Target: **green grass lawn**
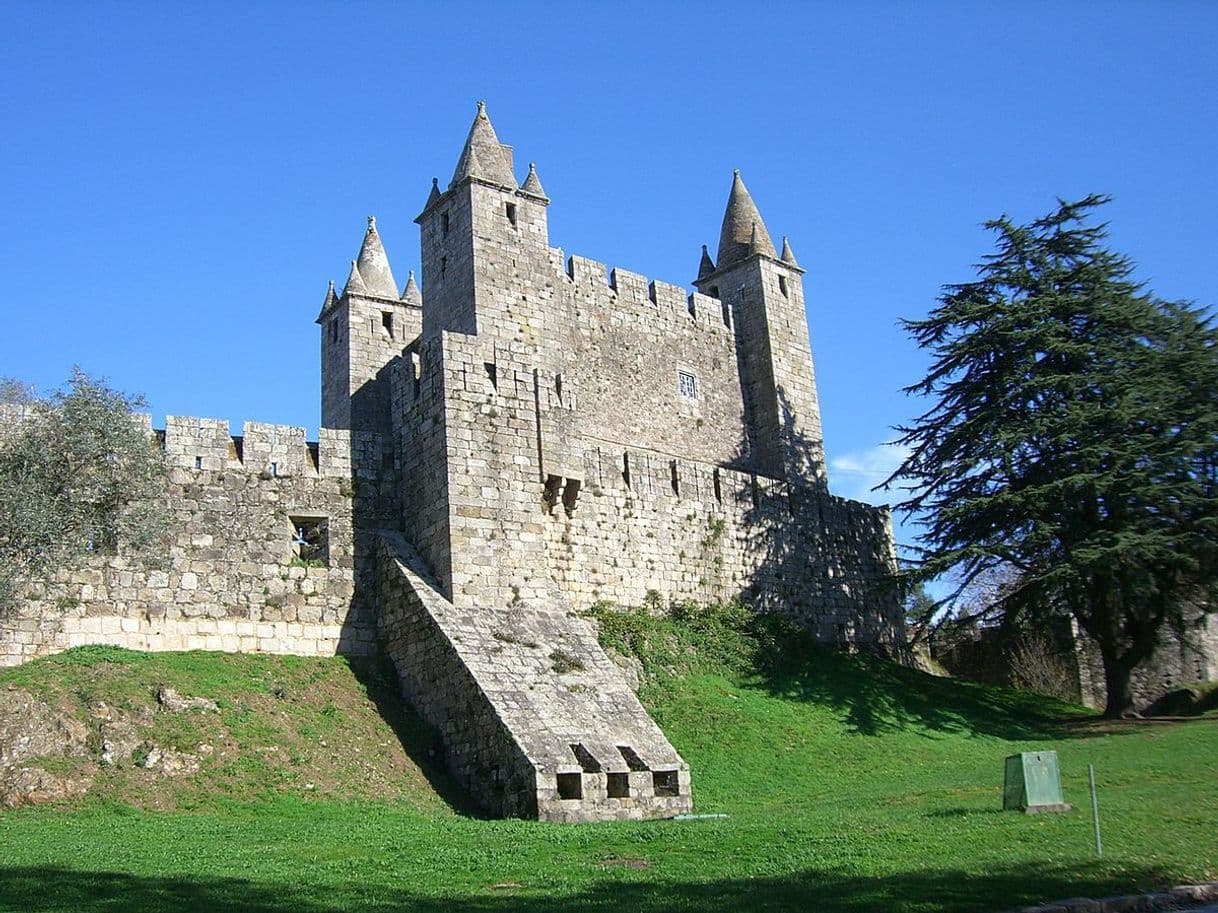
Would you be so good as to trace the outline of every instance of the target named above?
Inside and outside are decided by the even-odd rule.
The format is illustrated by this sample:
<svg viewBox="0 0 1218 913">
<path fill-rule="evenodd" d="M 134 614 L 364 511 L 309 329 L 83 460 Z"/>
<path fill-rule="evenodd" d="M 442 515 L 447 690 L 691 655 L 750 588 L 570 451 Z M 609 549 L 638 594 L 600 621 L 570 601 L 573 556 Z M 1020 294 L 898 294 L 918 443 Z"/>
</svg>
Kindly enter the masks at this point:
<svg viewBox="0 0 1218 913">
<path fill-rule="evenodd" d="M 816 649 L 780 625 L 722 612 L 662 621 L 635 614 L 605 621 L 604 639 L 612 647 L 641 654 L 650 675 L 642 696 L 692 768 L 697 812 L 727 814 L 725 819 L 569 826 L 478 819 L 435 798 L 452 790 L 432 767 L 420 766 L 431 779 L 392 801 L 306 793 L 290 776 L 249 802 L 236 778 L 227 797 L 186 785 L 167 811 L 136 808 L 121 782 L 70 807 L 38 807 L 0 813 L 0 910 L 330 911 L 463 910 L 984 911 L 1079 895 L 1102 896 L 1218 878 L 1218 720 L 1100 725 L 1077 710 L 1023 694 L 933 678 L 875 660 Z M 156 680 L 171 679 L 179 691 L 227 699 L 220 717 L 258 703 L 240 694 L 294 674 L 341 680 L 342 662 L 291 660 L 293 671 L 265 675 L 283 660 L 184 653 L 157 659 Z M 1054 748 L 1060 756 L 1068 814 L 1031 816 L 1000 812 L 1003 760 L 1008 753 Z M 82 669 L 44 661 L 0 675 L 0 682 L 65 694 L 83 686 Z M 1088 763 L 1098 771 L 1105 856 L 1095 858 L 1086 785 Z M 375 741 L 380 734 L 352 708 L 350 725 Z M 137 698 L 150 681 L 110 675 Z M 236 739 L 274 737 L 248 722 Z M 420 727 L 397 726 L 407 741 L 428 737 Z"/>
</svg>

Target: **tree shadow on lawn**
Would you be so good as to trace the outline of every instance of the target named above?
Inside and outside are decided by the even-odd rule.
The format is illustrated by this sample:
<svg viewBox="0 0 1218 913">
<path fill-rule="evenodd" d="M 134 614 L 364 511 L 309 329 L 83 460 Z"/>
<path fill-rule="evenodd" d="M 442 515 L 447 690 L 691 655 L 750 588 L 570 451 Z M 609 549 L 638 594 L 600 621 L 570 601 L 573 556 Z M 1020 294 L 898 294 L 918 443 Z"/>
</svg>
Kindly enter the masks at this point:
<svg viewBox="0 0 1218 913">
<path fill-rule="evenodd" d="M 0 909 L 36 913 L 138 910 L 142 913 L 214 913 L 218 910 L 254 913 L 400 913 L 498 913 L 527 908 L 538 913 L 568 913 L 603 910 L 655 913 L 686 909 L 715 913 L 807 911 L 830 913 L 964 911 L 996 910 L 1067 897 L 1095 897 L 1161 888 L 1173 881 L 1167 873 L 1154 868 L 1129 869 L 1116 877 L 1093 866 L 1070 868 L 1024 864 L 981 875 L 946 869 L 933 869 L 878 878 L 811 869 L 789 877 L 679 882 L 624 880 L 607 870 L 604 880 L 587 889 L 557 897 L 536 893 L 546 885 L 489 884 L 474 896 L 436 897 L 411 890 L 409 869 L 402 870 L 402 883 L 393 886 L 352 882 L 338 887 L 264 882 L 222 877 L 154 877 L 115 872 L 90 872 L 52 866 L 0 868 Z"/>
<path fill-rule="evenodd" d="M 808 636 L 785 637 L 781 649 L 759 651 L 754 663 L 754 682 L 776 696 L 823 704 L 842 712 L 849 727 L 863 735 L 878 735 L 886 732 L 928 730 L 932 732 L 992 736 L 1014 741 L 1068 737 L 1079 718 L 1076 709 L 1049 698 L 1019 691 L 933 676 L 872 655 L 852 654 L 817 644 Z M 773 624 L 763 616 L 758 619 L 757 625 Z"/>
</svg>

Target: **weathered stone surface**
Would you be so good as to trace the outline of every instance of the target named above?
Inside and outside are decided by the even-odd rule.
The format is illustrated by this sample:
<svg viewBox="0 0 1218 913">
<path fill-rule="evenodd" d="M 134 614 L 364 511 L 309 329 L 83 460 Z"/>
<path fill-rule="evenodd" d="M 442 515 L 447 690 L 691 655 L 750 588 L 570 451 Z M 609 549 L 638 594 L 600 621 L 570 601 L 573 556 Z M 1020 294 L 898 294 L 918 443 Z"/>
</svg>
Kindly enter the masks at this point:
<svg viewBox="0 0 1218 913">
<path fill-rule="evenodd" d="M 207 711 L 214 712 L 218 711 L 218 706 L 214 700 L 202 697 L 194 697 L 184 698 L 171 688 L 163 687 L 158 690 L 157 697 L 159 706 L 168 712 L 201 711 Z"/>
<path fill-rule="evenodd" d="M 591 627 L 562 604 L 525 604 L 477 611 L 463 610 L 438 593 L 417 553 L 399 535 L 385 534 L 381 560 L 382 594 L 392 594 L 381 617 L 381 637 L 401 676 L 406 693 L 424 717 L 444 733 L 450 769 L 486 807 L 499 813 L 561 821 L 669 817 L 692 809 L 688 768 L 649 716 L 598 643 Z"/>
<path fill-rule="evenodd" d="M 39 759 L 81 758 L 87 755 L 88 726 L 58 711 L 21 689 L 7 688 L 0 691 L 0 807 L 16 808 L 22 805 L 65 800 L 83 795 L 92 779 L 88 776 L 50 772 L 38 766 Z"/>
<path fill-rule="evenodd" d="M 83 796 L 91 783 L 91 777 L 72 777 L 49 772 L 40 768 L 20 766 L 8 767 L 0 766 L 0 807 L 15 808 L 26 805 L 63 801 Z"/>
<path fill-rule="evenodd" d="M 85 755 L 88 730 L 84 723 L 60 713 L 22 689 L 9 688 L 0 690 L 0 768 L 14 766 L 35 758 L 81 756 Z"/>
</svg>

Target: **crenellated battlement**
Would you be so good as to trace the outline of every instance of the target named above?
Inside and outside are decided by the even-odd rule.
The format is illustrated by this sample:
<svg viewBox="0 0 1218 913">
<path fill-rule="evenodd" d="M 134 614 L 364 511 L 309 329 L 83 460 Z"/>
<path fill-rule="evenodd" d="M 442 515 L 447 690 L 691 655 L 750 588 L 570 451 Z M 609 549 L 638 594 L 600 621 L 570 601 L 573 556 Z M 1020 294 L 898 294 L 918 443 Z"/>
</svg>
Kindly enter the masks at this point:
<svg viewBox="0 0 1218 913">
<path fill-rule="evenodd" d="M 645 275 L 572 254 L 567 260 L 566 275 L 578 302 L 614 309 L 624 314 L 640 318 L 654 317 L 669 327 L 685 326 L 725 335 L 730 338 L 734 329 L 731 309 L 718 299 L 698 292 L 687 293 L 683 287 L 659 280 L 651 280 Z"/>
<path fill-rule="evenodd" d="M 744 506 L 757 517 L 777 518 L 810 513 L 823 523 L 833 516 L 870 517 L 885 513 L 865 503 L 819 492 L 806 486 L 715 463 L 698 460 L 679 455 L 634 447 L 622 447 L 609 442 L 590 440 L 583 454 L 585 483 L 595 489 L 629 495 L 644 500 L 671 499 L 698 502 L 711 509 Z"/>
<path fill-rule="evenodd" d="M 166 417 L 165 429 L 152 431 L 150 416 L 142 416 L 161 446 L 168 465 L 183 469 L 214 471 L 226 470 L 243 471 L 267 477 L 350 477 L 352 462 L 352 431 L 322 428 L 317 442 L 307 441 L 304 427 L 247 421 L 243 423 L 241 435 L 231 435 L 229 421 L 221 419 L 170 415 Z"/>
</svg>

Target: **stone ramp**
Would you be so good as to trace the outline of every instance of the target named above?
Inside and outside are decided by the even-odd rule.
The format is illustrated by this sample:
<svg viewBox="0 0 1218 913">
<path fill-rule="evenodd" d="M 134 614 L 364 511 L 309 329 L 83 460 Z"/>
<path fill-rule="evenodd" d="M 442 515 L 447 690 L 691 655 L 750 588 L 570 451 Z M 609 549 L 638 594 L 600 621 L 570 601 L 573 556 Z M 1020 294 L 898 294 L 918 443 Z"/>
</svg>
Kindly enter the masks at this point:
<svg viewBox="0 0 1218 913">
<path fill-rule="evenodd" d="M 381 532 L 378 565 L 381 643 L 395 666 L 407 698 L 426 721 L 440 729 L 451 771 L 485 809 L 493 814 L 561 821 L 581 821 L 669 817 L 692 810 L 689 770 L 625 682 L 620 671 L 599 646 L 592 628 L 556 595 L 540 606 L 522 603 L 504 608 L 455 606 L 438 591 L 418 553 L 399 533 Z"/>
</svg>

